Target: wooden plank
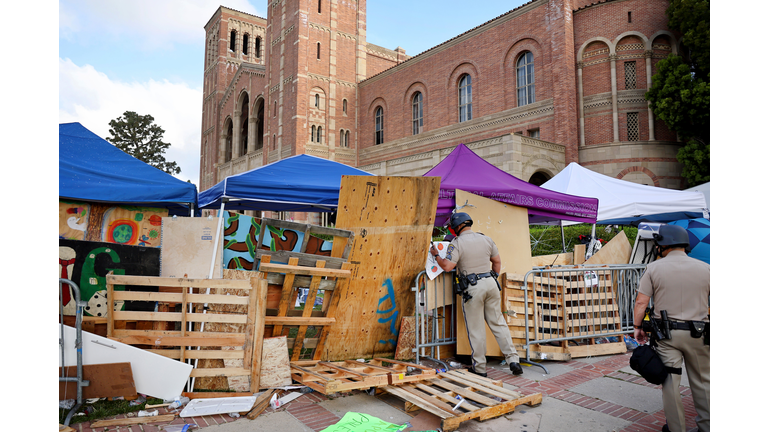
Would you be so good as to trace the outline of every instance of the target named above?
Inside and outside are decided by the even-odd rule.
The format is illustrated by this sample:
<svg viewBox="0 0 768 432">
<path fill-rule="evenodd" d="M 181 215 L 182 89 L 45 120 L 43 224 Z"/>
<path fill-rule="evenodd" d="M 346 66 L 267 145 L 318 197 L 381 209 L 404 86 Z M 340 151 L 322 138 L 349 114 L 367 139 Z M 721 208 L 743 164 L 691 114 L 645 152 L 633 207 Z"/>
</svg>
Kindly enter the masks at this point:
<svg viewBox="0 0 768 432">
<path fill-rule="evenodd" d="M 306 325 L 309 326 L 329 326 L 336 323 L 336 318 L 330 317 L 288 317 L 266 316 L 265 321 L 266 325 L 273 325 L 278 324 L 290 326 Z"/>
<path fill-rule="evenodd" d="M 260 271 L 266 272 L 289 273 L 300 275 L 321 276 L 339 278 L 346 278 L 352 276 L 349 270 L 315 267 L 287 265 L 271 263 L 269 263 L 262 263 L 260 266 Z"/>
<path fill-rule="evenodd" d="M 212 337 L 195 334 L 188 336 L 147 336 L 143 335 L 121 336 L 117 336 L 109 338 L 125 344 L 132 345 L 172 346 L 241 346 L 245 343 L 245 338 L 243 334 L 234 334 L 223 337 Z"/>
<path fill-rule="evenodd" d="M 573 254 L 573 260 L 572 264 L 577 265 L 583 264 L 585 260 L 586 250 L 587 245 L 583 244 L 574 245 Z"/>
<path fill-rule="evenodd" d="M 564 265 L 573 265 L 573 254 L 569 253 L 561 253 L 559 254 L 541 255 L 532 257 L 532 267 L 542 267 Z"/>
<path fill-rule="evenodd" d="M 99 420 L 90 424 L 91 429 L 92 428 L 137 425 L 142 424 L 166 422 L 170 422 L 176 418 L 176 414 L 165 414 L 167 415 L 162 415 L 147 417 L 139 417 L 125 418 L 106 420 Z"/>
<path fill-rule="evenodd" d="M 242 368 L 234 368 L 226 367 L 224 368 L 196 368 L 191 371 L 190 377 L 194 378 L 205 377 L 220 377 L 243 376 L 248 376 L 252 373 L 250 369 Z"/>
<path fill-rule="evenodd" d="M 594 356 L 614 354 L 625 353 L 626 351 L 626 344 L 622 341 L 618 342 L 612 343 L 595 344 L 576 346 L 569 346 L 568 351 L 572 358 L 576 358 Z"/>
<path fill-rule="evenodd" d="M 328 270 L 336 269 L 340 269 L 343 263 L 346 262 L 346 259 L 327 256 L 280 250 L 281 251 L 275 251 L 257 250 L 256 255 L 256 259 L 260 259 L 264 256 L 271 255 L 274 261 L 282 262 L 286 262 L 291 258 L 298 258 L 298 265 L 310 267 L 314 266 L 318 260 L 322 260 L 326 261 Z M 260 265 L 259 269 L 265 271 Z"/>
<path fill-rule="evenodd" d="M 179 287 L 185 288 L 189 287 L 198 288 L 221 288 L 244 289 L 251 289 L 247 280 L 209 279 L 199 279 L 177 278 L 142 276 L 120 275 L 107 275 L 107 282 L 116 285 L 156 286 Z"/>
<path fill-rule="evenodd" d="M 269 226 L 303 232 L 310 232 L 314 234 L 318 234 L 332 236 L 337 236 L 347 238 L 354 234 L 350 231 L 336 228 L 325 227 L 318 225 L 311 225 L 277 219 L 267 218 L 261 218 L 262 226 Z"/>
<path fill-rule="evenodd" d="M 137 393 L 130 364 L 129 362 L 113 363 L 82 365 L 83 380 L 88 381 L 90 385 L 82 387 L 82 394 L 85 399 L 109 397 L 123 397 L 127 398 L 136 397 Z M 77 397 L 77 383 L 59 381 L 59 400 L 72 399 Z M 77 377 L 77 366 L 64 367 L 64 375 L 62 375 L 62 368 L 59 368 L 59 377 Z"/>
<path fill-rule="evenodd" d="M 355 232 L 354 241 L 348 259 L 356 268 L 350 282 L 339 295 L 339 303 L 334 315 L 338 319 L 323 342 L 322 359 L 331 360 L 393 355 L 397 342 L 400 317 L 414 315 L 413 293 L 409 290 L 418 274 L 423 270 L 431 238 L 439 193 L 439 177 L 360 176 L 342 176 L 336 227 Z"/>
<path fill-rule="evenodd" d="M 294 283 L 295 273 L 286 273 L 283 282 L 280 301 L 277 316 L 285 317 L 287 313 L 294 288 Z M 282 334 L 282 325 L 276 324 L 273 328 L 273 336 L 280 335 Z M 298 258 L 293 257 L 289 259 L 288 266 L 298 266 Z M 271 257 L 267 256 L 262 259 L 262 266 L 270 262 Z M 262 268 L 262 271 L 267 271 Z"/>
<path fill-rule="evenodd" d="M 318 287 L 321 277 L 316 275 L 312 279 L 302 313 L 302 318 L 310 318 L 313 309 Z M 298 360 L 301 356 L 303 346 L 303 342 L 307 329 L 307 325 L 300 325 L 298 329 L 293 348 L 291 358 L 293 361 Z M 318 260 L 316 264 L 316 268 L 324 269 L 326 262 L 324 261 Z"/>
<path fill-rule="evenodd" d="M 250 388 L 252 392 L 257 392 L 260 387 L 261 373 L 261 363 L 257 364 L 256 360 L 263 361 L 263 349 L 264 331 L 266 308 L 266 301 L 259 301 L 255 317 L 253 351 L 251 362 L 248 366 L 250 370 Z M 257 299 L 266 299 L 268 287 L 267 281 L 263 279 L 256 280 L 251 278 L 252 289 L 257 291 Z"/>
<path fill-rule="evenodd" d="M 277 390 L 273 389 L 264 391 L 261 395 L 260 394 L 257 398 L 252 409 L 248 412 L 246 416 L 249 420 L 253 420 L 257 417 L 269 406 L 270 400 Z"/>
<path fill-rule="evenodd" d="M 328 298 L 329 292 L 325 292 L 324 307 L 328 306 L 325 312 L 327 318 L 334 318 L 340 301 L 340 292 L 331 292 Z M 315 360 L 319 360 L 325 356 L 326 360 L 328 358 L 324 353 L 324 346 L 332 327 L 328 326 L 324 326 L 321 330 L 316 347 L 315 348 L 313 358 Z M 339 285 L 337 285 L 341 293 L 346 290 L 350 282 L 350 278 L 339 279 Z M 342 266 L 342 269 L 347 270 L 351 272 L 352 264 L 348 262 Z"/>
<path fill-rule="evenodd" d="M 185 313 L 187 322 L 207 322 L 226 323 L 245 324 L 247 319 L 246 316 L 240 315 L 209 314 L 205 313 L 186 313 L 186 308 L 181 312 L 164 312 L 116 311 L 113 314 L 115 320 L 155 321 L 172 322 L 181 322 Z"/>
</svg>

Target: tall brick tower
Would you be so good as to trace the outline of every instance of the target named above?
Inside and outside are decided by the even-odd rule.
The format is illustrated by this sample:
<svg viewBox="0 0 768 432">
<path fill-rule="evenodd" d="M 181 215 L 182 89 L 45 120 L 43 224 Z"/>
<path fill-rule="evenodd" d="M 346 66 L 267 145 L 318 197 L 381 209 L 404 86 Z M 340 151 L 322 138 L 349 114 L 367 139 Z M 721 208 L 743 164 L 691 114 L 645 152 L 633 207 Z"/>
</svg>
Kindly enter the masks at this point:
<svg viewBox="0 0 768 432">
<path fill-rule="evenodd" d="M 356 140 L 357 82 L 365 77 L 366 70 L 365 27 L 365 0 L 352 1 L 324 0 L 301 0 L 295 1 L 273 0 L 268 6 L 266 37 L 266 79 L 269 85 L 264 94 L 267 105 L 266 118 L 265 163 L 270 163 L 293 155 L 305 153 L 334 160 L 356 166 L 354 146 Z"/>
</svg>

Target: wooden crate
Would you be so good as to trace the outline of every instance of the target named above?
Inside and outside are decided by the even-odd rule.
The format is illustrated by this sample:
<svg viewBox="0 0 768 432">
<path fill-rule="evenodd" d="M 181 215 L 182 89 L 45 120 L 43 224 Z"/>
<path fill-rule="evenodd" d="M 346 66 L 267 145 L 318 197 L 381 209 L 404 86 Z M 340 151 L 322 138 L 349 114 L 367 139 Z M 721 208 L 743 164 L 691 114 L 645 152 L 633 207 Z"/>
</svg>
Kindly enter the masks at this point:
<svg viewBox="0 0 768 432">
<path fill-rule="evenodd" d="M 442 422 L 442 430 L 447 432 L 457 430 L 461 423 L 471 419 L 475 419 L 481 421 L 513 413 L 517 406 L 523 404 L 534 406 L 541 404 L 542 400 L 542 394 L 538 393 L 526 396 L 514 391 L 505 389 L 501 382 L 495 381 L 462 371 L 451 371 L 438 374 L 436 378 L 398 385 L 387 385 L 383 390 L 402 399 L 406 402 L 406 408 L 413 406 L 423 409 L 441 418 Z M 457 396 L 466 400 L 461 401 Z"/>
<path fill-rule="evenodd" d="M 265 319 L 267 282 L 259 272 L 248 280 L 166 278 L 160 277 L 126 276 L 109 274 L 107 278 L 108 300 L 113 301 L 127 300 L 177 304 L 181 305 L 180 312 L 148 312 L 114 311 L 112 307 L 107 307 L 107 337 L 129 345 L 145 345 L 153 346 L 152 352 L 182 361 L 208 359 L 242 359 L 243 368 L 194 368 L 190 377 L 237 376 L 247 376 L 250 380 L 250 391 L 255 392 L 259 390 L 261 352 Z M 215 304 L 247 306 L 247 314 L 191 312 L 190 305 Z M 173 323 L 174 330 L 135 330 L 119 329 L 117 323 L 127 320 Z M 199 328 L 207 323 L 244 324 L 244 331 L 228 333 L 220 332 L 202 332 L 188 329 L 190 322 Z M 138 287 L 156 287 L 161 286 L 181 288 L 181 292 L 114 291 L 114 285 L 132 285 Z M 213 294 L 203 293 L 209 288 L 227 288 L 246 291 L 248 296 Z M 206 347 L 210 349 L 191 349 L 187 347 Z"/>
</svg>

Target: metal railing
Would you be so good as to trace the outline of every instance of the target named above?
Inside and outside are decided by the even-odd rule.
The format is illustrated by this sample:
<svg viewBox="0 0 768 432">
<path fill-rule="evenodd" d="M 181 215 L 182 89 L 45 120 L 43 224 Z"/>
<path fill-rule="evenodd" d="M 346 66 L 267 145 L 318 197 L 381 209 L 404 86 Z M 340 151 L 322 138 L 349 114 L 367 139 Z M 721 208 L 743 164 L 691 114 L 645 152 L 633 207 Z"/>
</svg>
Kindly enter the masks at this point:
<svg viewBox="0 0 768 432">
<path fill-rule="evenodd" d="M 74 414 L 83 404 L 83 392 L 82 388 L 89 385 L 89 381 L 83 379 L 82 348 L 82 330 L 83 308 L 87 306 L 87 302 L 81 301 L 80 289 L 75 283 L 67 279 L 59 278 L 59 295 L 60 303 L 59 305 L 60 337 L 59 341 L 61 374 L 59 378 L 59 382 L 75 382 L 77 386 L 76 403 L 70 410 L 64 422 L 64 426 L 68 426 Z M 62 303 L 64 284 L 68 284 L 72 289 L 74 296 L 76 310 L 75 315 L 75 323 L 76 337 L 74 342 L 74 346 L 76 351 L 76 377 L 67 377 L 64 357 L 65 349 L 64 330 L 64 306 Z"/>
<path fill-rule="evenodd" d="M 525 315 L 533 324 L 525 326 L 527 359 L 530 363 L 530 346 L 536 344 L 619 336 L 633 331 L 633 307 L 640 279 L 645 268 L 645 264 L 628 264 L 630 265 L 576 266 L 563 266 L 531 270 L 525 275 L 522 287 L 526 299 L 525 306 Z"/>
<path fill-rule="evenodd" d="M 454 272 L 443 272 L 430 281 L 425 270 L 416 276 L 412 290 L 415 294 L 415 349 L 415 361 L 418 365 L 423 358 L 440 363 L 448 370 L 448 366 L 440 360 L 440 346 L 453 345 L 457 340 L 455 330 L 456 311 L 454 307 L 453 280 Z M 425 353 L 429 348 L 429 356 Z"/>
</svg>

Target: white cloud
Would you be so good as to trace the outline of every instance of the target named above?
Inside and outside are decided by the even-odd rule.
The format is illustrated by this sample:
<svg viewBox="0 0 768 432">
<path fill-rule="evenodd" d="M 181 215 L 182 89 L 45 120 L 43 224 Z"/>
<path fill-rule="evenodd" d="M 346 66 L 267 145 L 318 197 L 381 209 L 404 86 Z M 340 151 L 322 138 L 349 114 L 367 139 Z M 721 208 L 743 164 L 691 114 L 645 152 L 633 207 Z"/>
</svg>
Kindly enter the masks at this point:
<svg viewBox="0 0 768 432">
<path fill-rule="evenodd" d="M 218 0 L 132 0 L 128 1 L 118 0 L 111 1 L 99 0 L 60 0 L 60 15 L 59 24 L 61 37 L 70 39 L 77 33 L 99 34 L 117 36 L 128 35 L 145 48 L 164 49 L 175 43 L 197 43 L 204 37 L 203 26 L 222 3 Z M 266 17 L 264 11 L 259 11 L 246 0 L 226 0 L 227 7 L 239 11 L 259 16 Z"/>
<path fill-rule="evenodd" d="M 109 136 L 109 121 L 120 116 L 126 111 L 134 111 L 142 115 L 151 114 L 154 118 L 156 123 L 165 130 L 164 141 L 172 144 L 165 156 L 167 160 L 176 161 L 183 171 L 176 177 L 198 184 L 202 99 L 202 89 L 190 88 L 187 84 L 172 83 L 166 80 L 141 82 L 121 82 L 113 79 L 89 65 L 76 65 L 71 60 L 59 58 L 59 123 L 78 122 L 99 136 L 105 138 Z"/>
</svg>

